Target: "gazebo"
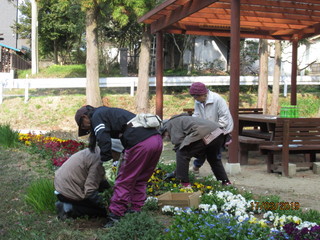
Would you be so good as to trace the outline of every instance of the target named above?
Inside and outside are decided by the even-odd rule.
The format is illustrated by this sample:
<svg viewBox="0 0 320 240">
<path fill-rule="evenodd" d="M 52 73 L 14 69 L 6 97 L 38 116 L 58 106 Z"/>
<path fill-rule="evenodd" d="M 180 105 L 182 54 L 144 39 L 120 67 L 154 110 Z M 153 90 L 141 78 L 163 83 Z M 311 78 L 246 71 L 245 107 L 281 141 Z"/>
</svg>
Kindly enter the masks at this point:
<svg viewBox="0 0 320 240">
<path fill-rule="evenodd" d="M 227 37 L 231 37 L 230 82 L 230 90 L 229 107 L 234 120 L 233 141 L 229 149 L 229 158 L 228 162 L 230 166 L 229 171 L 236 173 L 240 167 L 238 156 L 239 145 L 238 140 L 238 124 L 239 86 L 240 38 L 258 38 L 278 40 L 287 40 L 292 42 L 291 101 L 291 105 L 296 105 L 297 51 L 299 40 L 320 34 L 320 1 L 316 0 L 298 0 L 294 1 L 288 0 L 167 0 L 140 18 L 139 21 L 150 25 L 151 33 L 156 35 L 157 42 L 156 47 L 156 113 L 162 117 L 163 113 L 163 33 L 218 36 Z"/>
</svg>

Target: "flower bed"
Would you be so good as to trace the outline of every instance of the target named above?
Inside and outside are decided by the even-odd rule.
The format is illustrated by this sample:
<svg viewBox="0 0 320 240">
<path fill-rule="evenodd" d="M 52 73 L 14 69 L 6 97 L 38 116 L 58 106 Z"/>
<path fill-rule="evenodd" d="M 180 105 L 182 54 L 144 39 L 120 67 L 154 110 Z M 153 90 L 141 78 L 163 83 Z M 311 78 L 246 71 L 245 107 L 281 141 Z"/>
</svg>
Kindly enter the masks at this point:
<svg viewBox="0 0 320 240">
<path fill-rule="evenodd" d="M 19 140 L 26 145 L 31 147 L 34 152 L 40 153 L 43 157 L 51 159 L 53 165 L 57 167 L 61 166 L 71 155 L 77 152 L 85 147 L 84 143 L 73 140 L 64 140 L 54 137 L 47 136 L 43 135 L 38 135 L 30 133 L 26 134 L 19 134 Z"/>
<path fill-rule="evenodd" d="M 172 223 L 166 230 L 166 232 L 161 239 L 246 239 L 292 239 L 296 240 L 309 239 L 320 239 L 319 217 L 317 222 L 308 221 L 308 219 L 313 219 L 320 215 L 314 210 L 315 217 L 304 215 L 297 205 L 292 206 L 291 211 L 286 211 L 290 214 L 284 214 L 285 211 L 266 211 L 266 209 L 256 207 L 259 200 L 253 198 L 252 194 L 238 189 L 231 186 L 224 187 L 218 182 L 211 178 L 204 178 L 193 182 L 191 187 L 186 188 L 179 184 L 176 179 L 164 180 L 165 176 L 168 172 L 160 167 L 155 170 L 148 183 L 147 191 L 149 198 L 145 201 L 147 205 L 156 201 L 155 197 L 167 191 L 176 192 L 185 192 L 189 193 L 194 192 L 201 191 L 202 195 L 200 199 L 199 209 L 183 208 L 168 206 L 163 206 L 161 210 L 162 214 L 171 215 L 173 219 Z M 70 155 L 84 148 L 84 143 L 79 142 L 72 140 L 62 140 L 57 138 L 31 134 L 20 134 L 20 139 L 25 145 L 30 147 L 34 152 L 39 153 L 43 156 L 49 158 L 54 166 L 58 167 L 62 165 Z M 111 163 L 105 166 L 114 179 L 116 172 L 116 168 Z M 273 205 L 279 205 L 275 201 Z"/>
</svg>

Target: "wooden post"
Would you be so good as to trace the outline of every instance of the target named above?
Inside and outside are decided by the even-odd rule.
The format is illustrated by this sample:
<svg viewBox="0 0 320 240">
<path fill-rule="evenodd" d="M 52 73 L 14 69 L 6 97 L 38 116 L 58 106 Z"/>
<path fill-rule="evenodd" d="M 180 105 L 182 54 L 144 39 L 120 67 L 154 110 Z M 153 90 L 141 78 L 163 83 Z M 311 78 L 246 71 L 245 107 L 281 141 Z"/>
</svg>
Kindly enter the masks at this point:
<svg viewBox="0 0 320 240">
<path fill-rule="evenodd" d="M 291 101 L 290 99 L 291 105 L 296 105 L 297 103 L 297 65 L 297 59 L 298 55 L 297 51 L 298 47 L 298 37 L 297 39 L 296 35 L 292 41 L 292 63 L 291 82 Z"/>
<path fill-rule="evenodd" d="M 162 120 L 163 118 L 163 33 L 160 31 L 156 33 L 156 113 Z"/>
<path fill-rule="evenodd" d="M 239 88 L 240 70 L 240 10 L 240 0 L 232 0 L 231 3 L 231 47 L 230 54 L 231 52 L 230 69 L 230 89 L 229 106 L 231 114 L 233 118 L 234 123 L 234 127 L 232 133 L 232 143 L 230 144 L 228 153 L 229 157 L 228 162 L 231 163 L 239 163 L 239 154 L 238 156 L 239 148 L 239 143 L 238 139 L 239 131 L 238 110 L 239 106 L 239 92 L 240 86 Z"/>
<path fill-rule="evenodd" d="M 288 176 L 289 174 L 289 129 L 290 121 L 286 119 L 283 123 L 283 138 L 282 155 L 282 173 L 284 176 Z"/>
</svg>

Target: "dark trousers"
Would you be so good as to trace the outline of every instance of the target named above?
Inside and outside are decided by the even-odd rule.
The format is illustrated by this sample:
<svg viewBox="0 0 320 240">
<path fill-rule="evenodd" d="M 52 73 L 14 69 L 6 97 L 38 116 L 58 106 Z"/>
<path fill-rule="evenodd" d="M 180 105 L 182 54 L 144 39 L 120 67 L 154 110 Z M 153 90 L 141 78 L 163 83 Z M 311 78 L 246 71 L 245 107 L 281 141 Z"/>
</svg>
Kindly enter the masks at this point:
<svg viewBox="0 0 320 240">
<path fill-rule="evenodd" d="M 68 215 L 73 218 L 75 218 L 86 215 L 90 217 L 107 217 L 107 211 L 105 207 L 105 206 L 95 204 L 88 199 L 85 199 L 80 201 L 76 201 L 65 197 L 61 194 L 57 195 L 58 200 L 62 202 L 63 203 L 69 203 L 73 205 L 72 210 Z"/>
<path fill-rule="evenodd" d="M 222 163 L 221 158 L 218 158 L 219 153 L 221 148 L 225 141 L 225 137 L 222 133 L 220 136 L 215 139 L 209 144 L 207 145 L 201 140 L 194 142 L 187 146 L 181 149 L 176 151 L 176 160 L 177 164 L 176 173 L 176 178 L 184 182 L 189 182 L 189 162 L 192 157 L 206 156 L 207 160 L 211 167 L 212 171 L 214 175 L 218 181 L 228 181 L 227 175 Z"/>
</svg>

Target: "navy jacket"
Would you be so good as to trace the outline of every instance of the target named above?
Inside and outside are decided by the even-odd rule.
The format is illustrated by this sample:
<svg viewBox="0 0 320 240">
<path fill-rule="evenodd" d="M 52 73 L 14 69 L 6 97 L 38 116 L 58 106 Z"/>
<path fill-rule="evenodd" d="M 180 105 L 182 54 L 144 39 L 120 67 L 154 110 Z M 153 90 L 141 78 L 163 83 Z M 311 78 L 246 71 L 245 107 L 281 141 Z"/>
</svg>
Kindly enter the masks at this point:
<svg viewBox="0 0 320 240">
<path fill-rule="evenodd" d="M 101 160 L 106 161 L 112 159 L 111 144 L 111 138 L 121 139 L 120 140 L 125 149 L 129 149 L 138 143 L 143 141 L 151 136 L 160 133 L 154 128 L 145 128 L 139 127 L 135 128 L 131 127 L 128 127 L 127 122 L 136 116 L 136 115 L 126 110 L 118 108 L 112 108 L 103 106 L 95 109 L 95 110 L 91 118 L 92 129 L 97 139 L 98 146 L 100 147 L 101 153 Z"/>
</svg>

